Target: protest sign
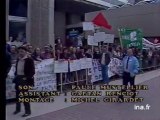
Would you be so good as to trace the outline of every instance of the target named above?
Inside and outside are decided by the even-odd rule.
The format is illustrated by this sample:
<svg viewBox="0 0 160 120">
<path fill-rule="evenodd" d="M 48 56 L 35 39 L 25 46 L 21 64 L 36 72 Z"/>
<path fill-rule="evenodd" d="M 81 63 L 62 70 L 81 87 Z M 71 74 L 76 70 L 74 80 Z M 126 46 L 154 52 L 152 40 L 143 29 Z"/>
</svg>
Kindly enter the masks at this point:
<svg viewBox="0 0 160 120">
<path fill-rule="evenodd" d="M 88 35 L 88 40 L 87 38 L 88 45 L 97 46 L 98 46 L 98 42 L 95 42 L 94 40 L 94 36 Z"/>
<path fill-rule="evenodd" d="M 104 43 L 114 43 L 114 35 L 112 34 L 105 34 L 105 38 Z"/>
<path fill-rule="evenodd" d="M 90 58 L 83 58 L 79 60 L 79 61 L 81 65 L 80 64 L 81 68 L 82 69 L 92 68 L 92 59 Z"/>
<path fill-rule="evenodd" d="M 136 47 L 140 49 L 142 49 L 142 31 L 139 29 L 130 29 L 122 28 L 124 29 L 119 29 L 120 38 L 122 47 L 128 48 L 131 47 Z"/>
<path fill-rule="evenodd" d="M 71 72 L 79 70 L 81 70 L 81 65 L 80 60 L 72 60 L 69 62 L 70 72 Z"/>
<path fill-rule="evenodd" d="M 68 63 L 68 61 L 60 60 L 59 61 L 55 61 L 54 66 L 54 72 L 57 73 L 67 73 L 68 71 L 68 66 L 69 68 Z"/>
<path fill-rule="evenodd" d="M 91 22 L 83 22 L 83 31 L 92 30 L 94 30 L 94 24 Z"/>
<path fill-rule="evenodd" d="M 45 60 L 39 63 L 35 64 L 35 70 L 34 81 L 35 85 L 34 83 L 34 89 L 32 90 L 39 91 L 55 91 L 57 90 L 56 75 L 54 72 L 54 63 L 53 59 L 48 59 L 46 60 Z M 15 65 L 12 65 L 11 69 L 6 80 L 6 99 L 9 100 L 7 99 L 12 99 L 16 97 L 15 91 L 15 87 L 14 87 L 15 85 L 12 81 L 14 77 L 15 67 Z"/>
<path fill-rule="evenodd" d="M 96 32 L 98 33 L 94 33 L 94 40 L 96 43 L 99 42 L 105 41 L 105 36 L 106 38 L 105 32 Z"/>
<path fill-rule="evenodd" d="M 117 58 L 111 58 L 111 60 L 108 66 L 108 76 L 109 78 L 115 75 L 121 75 L 122 71 L 122 61 Z"/>
<path fill-rule="evenodd" d="M 102 72 L 101 65 L 98 60 L 94 59 L 92 61 L 92 71 L 91 69 L 92 75 L 91 82 L 93 83 L 94 82 L 102 80 Z"/>
<path fill-rule="evenodd" d="M 54 63 L 53 59 L 48 59 L 43 61 L 43 66 L 40 68 L 36 69 L 36 72 L 34 77 L 35 79 L 34 83 L 35 81 L 35 87 L 34 87 L 35 89 L 33 90 L 40 91 L 55 91 L 57 90 L 56 75 L 54 72 Z"/>
</svg>

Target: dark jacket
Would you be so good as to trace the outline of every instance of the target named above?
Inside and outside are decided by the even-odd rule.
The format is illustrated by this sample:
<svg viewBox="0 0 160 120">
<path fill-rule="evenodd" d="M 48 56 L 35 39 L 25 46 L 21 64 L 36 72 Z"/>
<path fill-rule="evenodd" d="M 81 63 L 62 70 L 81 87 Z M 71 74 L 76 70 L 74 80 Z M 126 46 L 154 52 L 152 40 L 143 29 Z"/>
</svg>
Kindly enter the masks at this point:
<svg viewBox="0 0 160 120">
<path fill-rule="evenodd" d="M 110 55 L 111 54 L 107 53 L 105 55 L 105 64 L 108 65 L 110 63 L 111 59 L 110 60 Z M 102 59 L 102 55 L 104 54 L 101 54 L 101 57 L 100 62 Z"/>
<path fill-rule="evenodd" d="M 34 62 L 32 58 L 29 57 L 25 59 L 24 68 L 24 77 L 26 77 L 27 78 L 26 83 L 29 85 L 33 85 L 34 87 L 34 81 L 35 67 Z M 19 59 L 17 59 L 16 66 L 15 76 L 17 76 L 17 67 Z M 14 79 L 13 82 L 13 83 L 17 83 L 18 80 Z"/>
<path fill-rule="evenodd" d="M 99 53 L 94 52 L 93 57 L 93 59 L 99 59 L 100 61 L 101 58 L 101 54 Z"/>
</svg>

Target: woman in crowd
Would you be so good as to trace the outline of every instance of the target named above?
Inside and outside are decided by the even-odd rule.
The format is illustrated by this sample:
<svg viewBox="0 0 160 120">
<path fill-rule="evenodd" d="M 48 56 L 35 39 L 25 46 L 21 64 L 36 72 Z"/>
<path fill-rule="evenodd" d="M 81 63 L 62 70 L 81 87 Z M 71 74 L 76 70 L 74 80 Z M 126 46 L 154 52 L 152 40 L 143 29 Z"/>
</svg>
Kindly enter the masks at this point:
<svg viewBox="0 0 160 120">
<path fill-rule="evenodd" d="M 40 48 L 36 48 L 33 53 L 32 56 L 32 58 L 36 61 L 42 61 L 41 52 Z"/>
</svg>

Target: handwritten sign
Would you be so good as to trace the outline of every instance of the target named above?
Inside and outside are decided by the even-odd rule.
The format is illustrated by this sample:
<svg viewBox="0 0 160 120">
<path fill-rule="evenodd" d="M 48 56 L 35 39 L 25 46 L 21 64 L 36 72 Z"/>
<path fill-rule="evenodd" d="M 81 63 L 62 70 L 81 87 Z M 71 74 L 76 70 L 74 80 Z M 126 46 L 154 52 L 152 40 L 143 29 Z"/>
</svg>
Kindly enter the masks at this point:
<svg viewBox="0 0 160 120">
<path fill-rule="evenodd" d="M 34 76 L 34 78 L 35 86 L 33 90 L 40 91 L 56 91 L 57 89 L 57 84 L 56 75 L 54 71 L 54 63 L 53 59 L 49 59 L 45 60 L 41 62 L 35 64 L 35 72 L 36 72 Z M 15 91 L 15 87 L 14 87 L 15 85 L 12 81 L 14 77 L 15 67 L 15 65 L 12 65 L 11 69 L 6 80 L 6 99 L 9 100 L 7 99 L 12 99 L 16 97 Z"/>
<path fill-rule="evenodd" d="M 70 72 L 81 70 L 81 65 L 80 60 L 74 60 L 70 61 L 69 65 L 70 67 Z"/>
<path fill-rule="evenodd" d="M 36 72 L 34 77 L 35 79 L 35 85 L 34 90 L 39 91 L 56 91 L 57 89 L 56 84 L 57 86 L 56 82 L 57 82 L 56 78 L 56 74 L 54 72 L 54 63 L 53 59 L 48 59 L 46 60 L 45 60 L 42 62 L 43 64 L 41 68 L 36 69 Z"/>
<path fill-rule="evenodd" d="M 102 70 L 101 65 L 98 60 L 94 59 L 92 61 L 92 68 L 91 73 L 92 71 L 92 77 L 91 81 L 92 83 L 98 81 L 102 80 Z"/>
<path fill-rule="evenodd" d="M 89 35 L 87 40 L 88 44 L 88 45 L 97 46 L 98 46 L 98 42 L 95 42 L 94 37 L 94 36 Z"/>
<path fill-rule="evenodd" d="M 105 38 L 104 43 L 114 43 L 114 34 L 105 34 Z"/>
<path fill-rule="evenodd" d="M 108 66 L 108 77 L 111 77 L 117 74 L 117 75 L 121 75 L 122 73 L 122 61 L 117 58 L 111 58 L 111 60 Z"/>
<path fill-rule="evenodd" d="M 57 73 L 67 73 L 68 71 L 68 61 L 55 61 L 54 68 L 54 72 Z"/>
<path fill-rule="evenodd" d="M 97 44 L 97 42 L 105 41 L 105 37 L 106 38 L 105 32 L 96 32 L 98 33 L 94 33 L 94 40 Z"/>
</svg>

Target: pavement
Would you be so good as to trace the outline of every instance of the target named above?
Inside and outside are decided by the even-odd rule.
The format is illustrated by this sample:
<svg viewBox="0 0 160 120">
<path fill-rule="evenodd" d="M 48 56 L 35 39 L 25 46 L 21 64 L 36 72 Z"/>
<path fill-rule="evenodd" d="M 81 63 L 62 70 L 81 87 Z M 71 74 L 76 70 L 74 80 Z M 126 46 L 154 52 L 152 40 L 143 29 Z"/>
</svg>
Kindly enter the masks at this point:
<svg viewBox="0 0 160 120">
<path fill-rule="evenodd" d="M 152 71 L 148 72 L 147 72 L 143 74 L 137 75 L 135 82 L 137 84 L 142 84 L 150 86 L 148 91 L 141 91 L 139 95 L 143 97 L 144 99 L 145 100 L 141 103 L 106 103 L 102 102 L 98 103 L 71 103 L 70 101 L 66 103 L 64 102 L 64 98 L 67 98 L 62 93 L 61 96 L 55 97 L 55 102 L 53 103 L 31 103 L 32 115 L 26 118 L 22 118 L 21 116 L 24 112 L 23 104 L 22 106 L 22 110 L 20 114 L 16 115 L 12 114 L 15 109 L 15 104 L 8 104 L 6 107 L 6 120 L 58 120 L 160 120 L 160 113 L 159 115 L 160 107 L 160 69 Z M 134 110 L 134 105 L 140 105 L 146 106 L 147 104 L 151 106 L 150 110 Z M 110 82 L 110 85 L 121 85 L 123 81 L 119 80 L 114 81 Z M 70 92 L 68 92 L 67 99 L 71 98 Z"/>
</svg>

